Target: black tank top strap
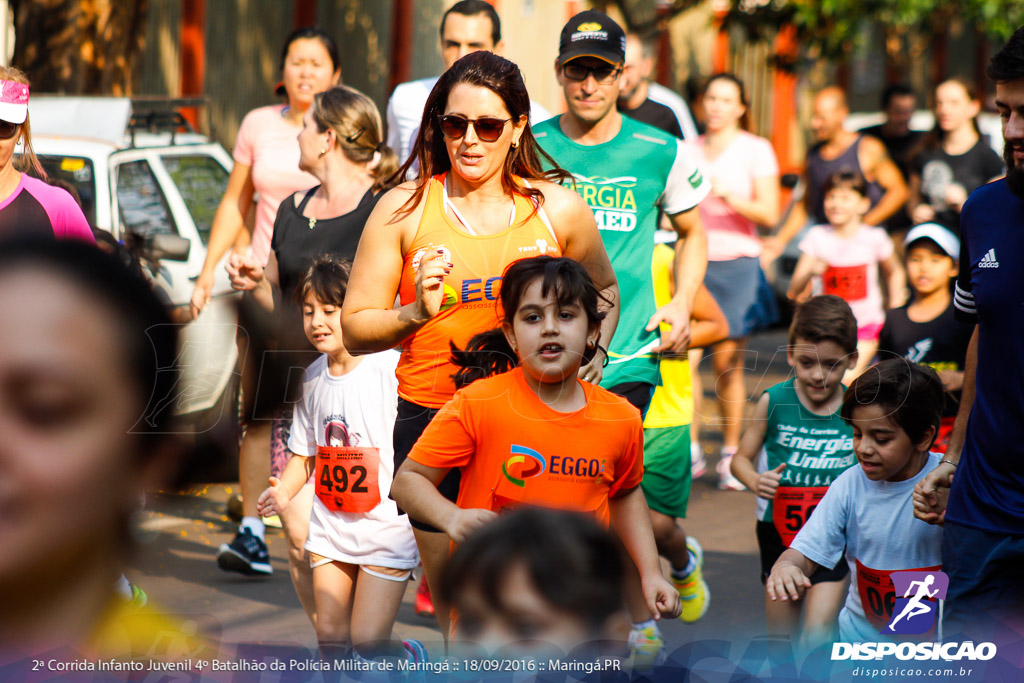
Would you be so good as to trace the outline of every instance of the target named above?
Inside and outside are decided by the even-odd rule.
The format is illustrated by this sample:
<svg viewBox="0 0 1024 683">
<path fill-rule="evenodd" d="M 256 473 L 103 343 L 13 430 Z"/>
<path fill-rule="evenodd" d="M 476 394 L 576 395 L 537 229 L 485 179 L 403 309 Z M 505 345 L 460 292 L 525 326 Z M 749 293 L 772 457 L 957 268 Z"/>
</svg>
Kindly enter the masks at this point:
<svg viewBox="0 0 1024 683">
<path fill-rule="evenodd" d="M 313 195 L 319 188 L 319 185 L 308 190 L 304 195 L 301 201 L 296 208 L 299 214 L 303 214 L 306 206 Z"/>
</svg>

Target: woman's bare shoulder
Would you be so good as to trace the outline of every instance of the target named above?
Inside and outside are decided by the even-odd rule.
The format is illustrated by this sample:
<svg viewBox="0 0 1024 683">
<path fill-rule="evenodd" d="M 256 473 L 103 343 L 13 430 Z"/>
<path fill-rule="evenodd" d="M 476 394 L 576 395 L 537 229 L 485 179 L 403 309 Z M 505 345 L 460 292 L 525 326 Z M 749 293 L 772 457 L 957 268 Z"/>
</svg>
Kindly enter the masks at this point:
<svg viewBox="0 0 1024 683">
<path fill-rule="evenodd" d="M 570 214 L 585 210 L 589 210 L 584 201 L 574 189 L 546 180 L 530 181 L 533 186 L 541 191 L 544 196 L 544 208 L 547 213 L 555 215 L 566 213 Z"/>
</svg>

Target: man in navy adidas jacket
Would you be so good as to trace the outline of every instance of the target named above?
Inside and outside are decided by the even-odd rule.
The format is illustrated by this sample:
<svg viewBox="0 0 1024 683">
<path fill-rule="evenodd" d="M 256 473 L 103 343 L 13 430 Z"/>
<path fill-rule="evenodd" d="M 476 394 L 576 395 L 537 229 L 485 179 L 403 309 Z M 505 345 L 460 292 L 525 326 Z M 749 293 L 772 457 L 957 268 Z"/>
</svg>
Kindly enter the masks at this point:
<svg viewBox="0 0 1024 683">
<path fill-rule="evenodd" d="M 987 74 L 996 82 L 996 101 L 1003 123 L 1007 177 L 982 186 L 970 195 L 961 213 L 961 260 L 954 300 L 958 316 L 976 323 L 966 360 L 963 394 L 955 427 L 944 459 L 914 490 L 915 515 L 926 522 L 945 523 L 943 542 L 943 570 L 950 576 L 943 625 L 945 639 L 990 640 L 1007 644 L 1019 639 L 1013 631 L 1024 632 L 1024 516 L 1024 26 L 991 61 Z"/>
</svg>

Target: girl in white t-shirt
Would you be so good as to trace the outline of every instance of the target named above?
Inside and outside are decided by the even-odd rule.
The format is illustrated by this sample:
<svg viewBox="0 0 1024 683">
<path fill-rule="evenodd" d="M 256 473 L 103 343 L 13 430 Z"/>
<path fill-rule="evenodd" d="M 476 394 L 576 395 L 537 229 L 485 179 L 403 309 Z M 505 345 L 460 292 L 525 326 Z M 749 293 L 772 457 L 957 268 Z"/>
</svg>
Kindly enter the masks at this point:
<svg viewBox="0 0 1024 683">
<path fill-rule="evenodd" d="M 887 279 L 888 308 L 900 307 L 905 301 L 907 294 L 905 273 L 895 254 L 891 239 L 882 228 L 866 225 L 862 221 L 870 206 L 865 179 L 853 170 L 839 170 L 827 179 L 823 188 L 824 206 L 828 224 L 813 226 L 800 243 L 801 256 L 794 271 L 788 294 L 790 298 L 798 301 L 804 298 L 808 283 L 815 279 L 815 293 L 839 295 L 850 305 L 858 324 L 857 363 L 844 377 L 843 384 L 848 384 L 868 367 L 876 355 L 880 331 L 885 320 L 885 306 L 879 279 L 879 268 Z"/>
<path fill-rule="evenodd" d="M 416 661 L 426 655 L 421 644 L 411 640 L 403 644 L 391 641 L 392 629 L 408 580 L 418 563 L 417 548 L 407 516 L 401 516 L 389 494 L 394 472 L 392 436 L 397 411 L 396 352 L 389 351 L 358 357 L 350 355 L 343 344 L 340 313 L 348 282 L 348 264 L 324 255 L 315 261 L 295 291 L 302 302 L 305 334 L 322 356 L 307 369 L 303 379 L 303 397 L 296 407 L 288 445 L 293 454 L 280 479 L 273 477 L 258 501 L 260 515 L 280 514 L 311 477 L 316 492 L 306 545 L 311 557 L 318 643 L 323 651 L 333 653 L 355 647 L 358 656 L 369 658 L 384 654 L 403 654 L 403 647 Z"/>
</svg>

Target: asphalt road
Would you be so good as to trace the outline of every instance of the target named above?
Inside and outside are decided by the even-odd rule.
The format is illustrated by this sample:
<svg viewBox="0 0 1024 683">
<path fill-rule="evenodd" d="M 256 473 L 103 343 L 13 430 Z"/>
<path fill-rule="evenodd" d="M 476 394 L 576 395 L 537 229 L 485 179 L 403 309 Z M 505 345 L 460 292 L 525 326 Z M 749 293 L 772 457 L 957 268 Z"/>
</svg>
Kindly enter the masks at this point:
<svg viewBox="0 0 1024 683">
<path fill-rule="evenodd" d="M 141 549 L 127 571 L 129 578 L 147 591 L 153 601 L 168 612 L 196 622 L 199 628 L 224 643 L 292 644 L 315 649 L 315 633 L 298 603 L 288 575 L 285 540 L 280 530 L 268 529 L 267 539 L 275 574 L 268 578 L 252 578 L 220 571 L 214 560 L 219 545 L 230 540 L 237 526 L 225 514 L 226 499 L 237 490 L 237 484 L 212 484 L 180 492 L 152 494 L 137 526 Z M 709 461 L 708 472 L 693 485 L 686 530 L 700 540 L 705 552 L 705 576 L 712 594 L 709 613 L 697 624 L 662 623 L 669 649 L 697 640 L 734 638 L 739 634 L 757 635 L 763 632 L 763 598 L 754 528 L 754 498 L 749 492 L 719 491 L 714 468 L 721 440 L 714 427 L 705 427 L 701 436 Z M 784 332 L 774 331 L 751 340 L 747 381 L 751 397 L 787 376 Z M 432 620 L 417 617 L 412 608 L 414 586 L 411 582 L 394 628 L 398 637 L 421 639 L 435 653 L 440 634 Z M 716 413 L 710 367 L 701 367 L 705 378 L 706 420 L 713 423 Z"/>
</svg>

